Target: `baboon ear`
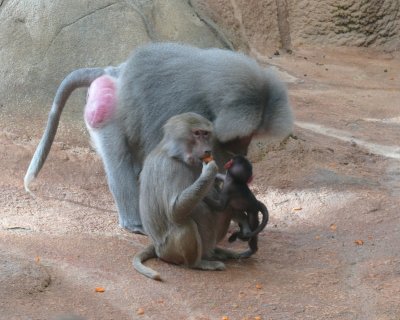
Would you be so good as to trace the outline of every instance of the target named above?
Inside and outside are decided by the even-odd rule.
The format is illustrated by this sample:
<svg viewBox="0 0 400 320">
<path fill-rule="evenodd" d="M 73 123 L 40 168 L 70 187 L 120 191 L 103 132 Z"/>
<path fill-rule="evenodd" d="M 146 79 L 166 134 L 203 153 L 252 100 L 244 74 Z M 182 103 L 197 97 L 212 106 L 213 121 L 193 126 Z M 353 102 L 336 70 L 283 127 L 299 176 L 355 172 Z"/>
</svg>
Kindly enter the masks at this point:
<svg viewBox="0 0 400 320">
<path fill-rule="evenodd" d="M 233 163 L 233 160 L 232 159 L 230 160 L 224 165 L 224 169 L 228 170 L 228 169 L 232 167 Z"/>
<path fill-rule="evenodd" d="M 218 114 L 214 122 L 214 134 L 220 142 L 227 142 L 235 139 L 239 137 L 244 137 L 249 136 L 256 132 L 260 125 L 262 120 L 262 109 L 254 106 L 244 105 L 237 105 L 223 108 Z"/>
</svg>

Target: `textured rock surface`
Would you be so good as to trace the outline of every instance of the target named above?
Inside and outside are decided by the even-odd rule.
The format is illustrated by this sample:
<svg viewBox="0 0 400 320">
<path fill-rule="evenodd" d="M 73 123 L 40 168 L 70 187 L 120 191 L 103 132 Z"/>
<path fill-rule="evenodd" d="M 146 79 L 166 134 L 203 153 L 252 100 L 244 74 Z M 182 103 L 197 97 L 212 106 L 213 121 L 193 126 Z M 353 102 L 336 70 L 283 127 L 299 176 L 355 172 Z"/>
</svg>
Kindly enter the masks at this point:
<svg viewBox="0 0 400 320">
<path fill-rule="evenodd" d="M 44 107 L 49 105 L 57 87 L 64 76 L 73 69 L 84 66 L 101 66 L 111 63 L 116 64 L 123 60 L 134 46 L 149 40 L 148 36 L 140 16 L 133 8 L 123 2 L 113 3 L 107 0 L 95 1 L 39 1 L 25 2 L 11 0 L 3 3 L 0 13 L 0 45 L 1 49 L 0 62 L 3 75 L 0 81 L 0 95 L 6 108 L 15 103 L 26 105 Z"/>
<path fill-rule="evenodd" d="M 0 117 L 9 116 L 11 122 L 15 107 L 22 108 L 30 116 L 35 116 L 41 108 L 49 109 L 56 90 L 62 79 L 72 70 L 81 67 L 116 65 L 124 61 L 136 46 L 154 40 L 172 40 L 195 44 L 204 47 L 223 47 L 217 36 L 199 17 L 187 1 L 181 0 L 166 1 L 134 0 L 129 1 L 117 0 L 74 0 L 70 1 L 56 0 L 19 1 L 15 0 L 2 0 L 0 6 Z M 84 103 L 85 91 L 81 90 L 74 93 L 67 106 L 67 122 L 71 114 L 74 121 L 82 118 L 82 108 Z M 83 128 L 82 121 L 76 129 Z"/>
<path fill-rule="evenodd" d="M 224 46 L 251 52 L 256 57 L 270 55 L 280 48 L 288 49 L 314 44 L 357 46 L 372 46 L 380 49 L 393 50 L 400 48 L 400 2 L 396 0 L 329 0 L 325 1 L 309 0 L 193 0 L 189 1 L 179 0 L 164 1 L 160 0 L 104 0 L 92 1 L 88 0 L 56 1 L 44 0 L 30 1 L 4 0 L 0 3 L 0 100 L 1 116 L 11 115 L 16 106 L 26 108 L 32 116 L 38 109 L 50 106 L 54 93 L 60 82 L 71 70 L 85 66 L 101 66 L 123 62 L 136 46 L 152 40 L 171 40 L 192 43 L 202 47 L 213 46 Z M 85 94 L 83 90 L 73 96 L 69 103 L 74 120 L 81 118 L 82 102 Z"/>
<path fill-rule="evenodd" d="M 238 48 L 249 46 L 255 54 L 260 53 L 269 54 L 279 48 L 289 49 L 303 45 L 320 45 L 369 46 L 391 51 L 400 49 L 400 2 L 396 0 L 329 0 L 325 1 L 313 0 L 252 0 L 248 1 L 240 0 L 194 0 L 192 1 L 225 30 L 232 41 Z"/>
<path fill-rule="evenodd" d="M 290 18 L 292 29 L 292 33 L 295 44 L 308 43 L 312 44 L 323 43 L 336 45 L 357 46 L 370 46 L 387 49 L 400 49 L 400 2 L 397 0 L 345 0 L 337 1 L 333 0 L 325 1 L 306 0 L 298 1 L 290 0 Z"/>
</svg>

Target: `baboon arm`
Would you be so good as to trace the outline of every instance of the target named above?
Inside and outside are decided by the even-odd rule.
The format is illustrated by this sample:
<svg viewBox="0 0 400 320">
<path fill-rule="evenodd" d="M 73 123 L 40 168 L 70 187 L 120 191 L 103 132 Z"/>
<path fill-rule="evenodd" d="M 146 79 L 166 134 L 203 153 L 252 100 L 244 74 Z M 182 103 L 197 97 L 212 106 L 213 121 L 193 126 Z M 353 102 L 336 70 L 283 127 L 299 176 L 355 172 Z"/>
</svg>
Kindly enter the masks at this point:
<svg viewBox="0 0 400 320">
<path fill-rule="evenodd" d="M 200 181 L 203 179 L 199 178 L 194 184 L 187 188 L 180 194 L 176 197 L 173 204 L 172 209 L 171 216 L 172 214 L 172 220 L 178 223 L 181 221 L 186 219 L 190 214 L 193 208 L 205 197 L 213 183 L 213 181 L 210 182 L 206 181 Z"/>
<path fill-rule="evenodd" d="M 224 209 L 224 207 L 221 203 L 220 201 L 212 199 L 211 197 L 207 196 L 204 198 L 204 202 L 213 210 L 215 210 L 220 211 Z"/>
<path fill-rule="evenodd" d="M 191 185 L 185 189 L 179 194 L 173 198 L 172 206 L 171 215 L 172 220 L 178 223 L 183 221 L 190 215 L 192 210 L 199 202 L 203 200 L 211 188 L 212 188 L 217 170 L 217 165 L 209 163 L 207 167 L 211 165 L 210 169 L 206 168 L 202 173 L 198 179 Z"/>
<path fill-rule="evenodd" d="M 229 203 L 229 197 L 226 192 L 221 192 L 218 199 L 214 199 L 208 196 L 207 195 L 204 199 L 204 202 L 213 210 L 221 211 L 227 208 L 227 207 Z"/>
</svg>

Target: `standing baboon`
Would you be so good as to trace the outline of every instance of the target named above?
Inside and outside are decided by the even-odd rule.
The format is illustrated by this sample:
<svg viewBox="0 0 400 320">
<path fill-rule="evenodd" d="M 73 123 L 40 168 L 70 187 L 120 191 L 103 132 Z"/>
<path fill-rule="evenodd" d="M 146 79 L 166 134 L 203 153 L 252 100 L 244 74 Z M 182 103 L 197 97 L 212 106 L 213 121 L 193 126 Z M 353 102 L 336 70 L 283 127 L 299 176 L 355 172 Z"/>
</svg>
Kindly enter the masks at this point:
<svg viewBox="0 0 400 320">
<path fill-rule="evenodd" d="M 153 270 L 144 266 L 142 262 L 153 257 L 158 257 L 167 262 L 177 264 L 182 264 L 188 267 L 209 270 L 222 270 L 226 267 L 222 262 L 205 260 L 208 258 L 220 258 L 222 251 L 226 254 L 225 258 L 239 258 L 240 254 L 219 248 L 215 254 L 215 247 L 220 233 L 218 229 L 223 225 L 217 222 L 219 212 L 211 212 L 203 200 L 213 187 L 218 168 L 214 160 L 206 164 L 201 160 L 211 154 L 212 130 L 212 123 L 200 115 L 193 113 L 183 113 L 169 119 L 164 126 L 164 136 L 162 140 L 145 159 L 142 171 L 140 175 L 140 210 L 141 218 L 145 231 L 152 240 L 152 244 L 143 251 L 137 254 L 133 261 L 134 267 L 141 273 L 153 279 L 161 280 L 159 274 Z"/>
<path fill-rule="evenodd" d="M 120 225 L 134 232 L 143 232 L 139 211 L 139 190 L 138 177 L 145 157 L 160 142 L 162 135 L 160 129 L 171 116 L 185 112 L 193 111 L 212 121 L 215 128 L 216 141 L 213 152 L 217 164 L 221 167 L 233 154 L 246 154 L 249 143 L 254 135 L 262 134 L 287 135 L 292 131 L 292 113 L 288 101 L 286 88 L 270 69 L 266 70 L 262 68 L 252 59 L 240 53 L 218 49 L 202 49 L 171 43 L 153 43 L 136 49 L 126 63 L 116 68 L 78 70 L 73 72 L 63 81 L 56 94 L 45 132 L 32 160 L 25 177 L 25 186 L 27 190 L 31 181 L 36 177 L 46 158 L 55 135 L 62 109 L 69 95 L 75 88 L 88 85 L 94 81 L 98 87 L 90 91 L 85 120 L 91 136 L 103 161 L 109 185 L 117 205 Z"/>
</svg>

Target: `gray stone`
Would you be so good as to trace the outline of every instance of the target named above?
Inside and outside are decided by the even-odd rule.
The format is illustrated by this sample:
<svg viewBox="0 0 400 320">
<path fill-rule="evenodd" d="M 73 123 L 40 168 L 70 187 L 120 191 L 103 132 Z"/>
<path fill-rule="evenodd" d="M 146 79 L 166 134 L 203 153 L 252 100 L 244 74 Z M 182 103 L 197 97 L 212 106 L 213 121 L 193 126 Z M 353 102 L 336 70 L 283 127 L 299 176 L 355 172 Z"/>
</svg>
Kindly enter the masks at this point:
<svg viewBox="0 0 400 320">
<path fill-rule="evenodd" d="M 138 0 L 122 1 L 99 0 L 95 1 L 85 0 L 28 0 L 24 1 L 12 0 L 0 0 L 0 117 L 8 116 L 12 122 L 14 110 L 25 112 L 30 117 L 47 115 L 56 90 L 63 78 L 72 70 L 82 67 L 117 65 L 126 60 L 135 47 L 153 40 L 165 41 L 170 40 L 195 44 L 202 47 L 224 47 L 217 35 L 198 16 L 188 2 L 183 0 L 163 1 Z M 85 90 L 79 90 L 69 99 L 63 121 L 82 119 L 82 111 L 85 100 Z M 81 120 L 79 126 L 84 127 Z"/>
</svg>

